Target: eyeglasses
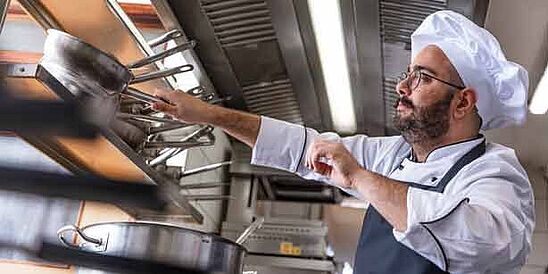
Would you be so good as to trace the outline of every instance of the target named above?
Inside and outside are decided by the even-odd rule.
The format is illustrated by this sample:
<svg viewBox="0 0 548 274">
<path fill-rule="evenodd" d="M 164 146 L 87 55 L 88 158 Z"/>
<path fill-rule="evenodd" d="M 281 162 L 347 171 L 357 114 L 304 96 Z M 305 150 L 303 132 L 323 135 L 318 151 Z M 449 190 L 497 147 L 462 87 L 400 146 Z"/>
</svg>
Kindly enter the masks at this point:
<svg viewBox="0 0 548 274">
<path fill-rule="evenodd" d="M 460 90 L 465 89 L 465 87 L 453 84 L 424 72 L 420 68 L 418 69 L 414 69 L 413 71 L 409 72 L 403 72 L 398 79 L 399 82 L 404 81 L 404 82 L 407 86 L 410 91 L 414 91 L 419 85 L 423 77 L 428 77 L 434 79 L 452 87 L 456 88 Z"/>
</svg>

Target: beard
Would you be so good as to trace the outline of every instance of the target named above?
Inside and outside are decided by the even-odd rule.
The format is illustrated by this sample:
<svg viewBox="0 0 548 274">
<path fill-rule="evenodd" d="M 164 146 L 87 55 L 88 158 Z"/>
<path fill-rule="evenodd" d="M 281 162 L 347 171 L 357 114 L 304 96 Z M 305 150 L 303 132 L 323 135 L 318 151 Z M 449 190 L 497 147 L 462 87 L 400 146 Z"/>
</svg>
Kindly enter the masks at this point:
<svg viewBox="0 0 548 274">
<path fill-rule="evenodd" d="M 401 102 L 404 106 L 408 107 L 413 111 L 408 116 L 404 117 L 396 109 L 396 113 L 393 118 L 393 123 L 395 128 L 400 131 L 405 140 L 409 143 L 413 144 L 428 143 L 435 142 L 435 140 L 446 134 L 449 128 L 449 108 L 453 95 L 449 93 L 446 97 L 439 101 L 428 106 L 421 107 L 417 107 L 406 97 L 402 97 L 396 102 L 395 107 Z"/>
</svg>

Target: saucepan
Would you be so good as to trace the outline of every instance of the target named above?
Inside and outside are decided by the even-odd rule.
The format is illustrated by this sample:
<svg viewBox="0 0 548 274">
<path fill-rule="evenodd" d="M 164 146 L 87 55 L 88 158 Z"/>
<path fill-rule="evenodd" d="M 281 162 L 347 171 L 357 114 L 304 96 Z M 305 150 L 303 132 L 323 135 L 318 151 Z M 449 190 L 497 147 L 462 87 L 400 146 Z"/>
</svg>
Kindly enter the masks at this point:
<svg viewBox="0 0 548 274">
<path fill-rule="evenodd" d="M 193 70 L 193 66 L 189 64 L 167 69 L 136 75 L 130 70 L 142 67 L 181 51 L 194 47 L 194 41 L 184 44 L 132 63 L 126 66 L 121 63 L 113 56 L 100 50 L 76 37 L 58 30 L 49 29 L 44 47 L 44 54 L 39 64 L 44 67 L 66 86 L 72 92 L 78 93 L 85 92 L 92 95 L 106 97 L 118 97 L 117 95 L 123 94 L 143 102 L 152 103 L 163 100 L 128 86 L 130 85 L 147 81 Z M 169 36 L 161 42 L 168 42 Z"/>
<path fill-rule="evenodd" d="M 59 240 L 66 246 L 107 255 L 111 255 L 135 259 L 147 259 L 156 262 L 191 268 L 208 272 L 234 274 L 241 274 L 243 269 L 243 259 L 248 251 L 242 245 L 247 238 L 251 234 L 263 224 L 265 218 L 261 217 L 255 220 L 244 232 L 236 242 L 213 234 L 189 229 L 169 224 L 154 222 L 111 222 L 94 224 L 81 228 L 71 225 L 63 227 L 57 231 Z M 67 232 L 73 232 L 80 236 L 81 240 L 78 246 L 65 238 Z M 85 273 L 86 269 L 80 269 L 78 273 Z M 90 270 L 94 274 L 107 272 L 97 272 Z"/>
</svg>

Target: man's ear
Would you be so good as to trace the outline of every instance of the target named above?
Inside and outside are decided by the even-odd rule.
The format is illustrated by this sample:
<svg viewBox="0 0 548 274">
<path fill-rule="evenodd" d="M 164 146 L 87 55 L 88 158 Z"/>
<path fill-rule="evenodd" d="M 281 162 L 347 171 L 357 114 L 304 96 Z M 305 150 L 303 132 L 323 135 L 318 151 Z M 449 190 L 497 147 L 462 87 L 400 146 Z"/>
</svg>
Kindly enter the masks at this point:
<svg viewBox="0 0 548 274">
<path fill-rule="evenodd" d="M 454 114 L 456 119 L 461 119 L 468 115 L 469 113 L 473 113 L 475 112 L 474 108 L 476 104 L 477 100 L 476 93 L 474 89 L 470 88 L 466 88 L 458 92 L 456 96 L 458 101 L 455 110 L 455 114 Z"/>
</svg>

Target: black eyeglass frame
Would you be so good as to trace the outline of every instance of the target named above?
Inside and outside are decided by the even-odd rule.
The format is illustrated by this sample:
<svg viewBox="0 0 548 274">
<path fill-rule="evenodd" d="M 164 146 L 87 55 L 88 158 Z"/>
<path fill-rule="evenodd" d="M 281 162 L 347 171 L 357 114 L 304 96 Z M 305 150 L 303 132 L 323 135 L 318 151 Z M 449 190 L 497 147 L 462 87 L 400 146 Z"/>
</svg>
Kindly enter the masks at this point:
<svg viewBox="0 0 548 274">
<path fill-rule="evenodd" d="M 426 73 L 420 68 L 416 69 L 412 70 L 414 71 L 406 72 L 402 72 L 402 74 L 398 78 L 399 82 L 404 81 L 410 91 L 413 91 L 419 86 L 423 76 L 424 75 L 441 82 L 445 84 L 455 88 L 459 90 L 462 90 L 466 88 L 466 87 L 453 84 L 444 80 L 427 73 Z M 418 72 L 419 74 L 419 79 L 417 83 L 414 87 L 411 87 L 410 82 L 409 84 L 410 78 L 410 77 L 413 73 L 417 73 Z"/>
</svg>

